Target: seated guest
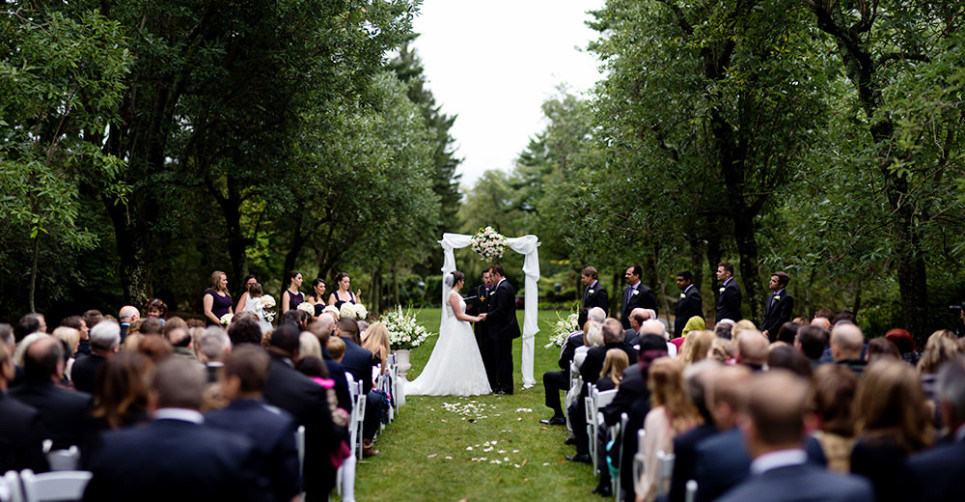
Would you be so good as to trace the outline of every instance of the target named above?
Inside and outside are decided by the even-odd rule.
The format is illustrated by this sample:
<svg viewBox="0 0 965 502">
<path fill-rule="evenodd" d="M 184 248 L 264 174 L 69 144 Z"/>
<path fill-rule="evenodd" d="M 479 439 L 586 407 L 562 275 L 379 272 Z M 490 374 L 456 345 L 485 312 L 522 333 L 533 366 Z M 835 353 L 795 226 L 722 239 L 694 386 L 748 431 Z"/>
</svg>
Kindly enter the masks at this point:
<svg viewBox="0 0 965 502">
<path fill-rule="evenodd" d="M 173 322 L 167 325 L 164 336 L 171 343 L 175 355 L 189 359 L 198 363 L 197 357 L 193 349 L 193 341 L 191 335 L 186 327 L 171 327 Z"/>
<path fill-rule="evenodd" d="M 908 331 L 900 328 L 896 328 L 888 331 L 885 335 L 885 338 L 894 343 L 898 347 L 902 360 L 911 365 L 916 366 L 920 358 L 920 354 L 917 349 L 914 339 Z"/>
<path fill-rule="evenodd" d="M 872 482 L 877 502 L 906 501 L 903 490 L 909 475 L 905 463 L 910 455 L 932 445 L 934 432 L 924 393 L 913 369 L 903 362 L 882 360 L 868 367 L 859 383 L 854 403 L 856 426 L 858 437 L 851 454 L 851 472 L 863 476 Z"/>
<path fill-rule="evenodd" d="M 697 500 L 702 501 L 714 500 L 746 478 L 748 474 L 750 458 L 743 444 L 743 440 L 737 427 L 738 416 L 743 404 L 745 390 L 751 379 L 751 372 L 746 366 L 725 366 L 714 372 L 712 379 L 708 380 L 708 408 L 718 432 L 697 443 L 695 456 L 694 477 L 698 484 Z"/>
<path fill-rule="evenodd" d="M 794 343 L 794 347 L 799 350 L 807 357 L 813 368 L 817 367 L 823 355 L 828 343 L 830 336 L 826 329 L 818 326 L 811 325 L 800 327 Z"/>
<path fill-rule="evenodd" d="M 686 364 L 691 364 L 706 359 L 716 336 L 712 331 L 704 330 L 691 331 L 686 337 L 678 353 L 678 358 Z"/>
<path fill-rule="evenodd" d="M 565 425 L 566 421 L 563 412 L 559 392 L 568 390 L 570 383 L 570 368 L 576 348 L 583 345 L 583 331 L 581 329 L 570 334 L 563 344 L 558 361 L 559 371 L 548 371 L 543 374 L 544 396 L 544 404 L 554 412 L 552 418 L 541 420 L 541 423 L 549 425 Z M 577 325 L 581 327 L 585 325 L 589 310 L 581 309 L 578 316 Z M 631 326 L 633 323 L 631 314 Z"/>
<path fill-rule="evenodd" d="M 644 424 L 645 435 L 641 446 L 647 467 L 640 480 L 640 492 L 636 494 L 638 501 L 653 501 L 661 487 L 657 486 L 659 469 L 653 468 L 657 463 L 657 452 L 662 451 L 668 454 L 673 453 L 673 438 L 690 430 L 700 424 L 700 416 L 696 408 L 686 395 L 683 377 L 683 363 L 669 358 L 662 358 L 653 362 L 648 373 L 648 387 L 651 393 L 651 411 L 647 414 Z"/>
<path fill-rule="evenodd" d="M 817 502 L 831 501 L 870 502 L 875 500 L 870 486 L 866 481 L 852 477 L 830 473 L 821 468 L 807 463 L 807 455 L 801 446 L 805 433 L 803 416 L 808 389 L 806 381 L 788 372 L 774 370 L 757 376 L 751 384 L 747 406 L 748 423 L 745 440 L 747 449 L 754 459 L 751 465 L 751 475 L 747 480 L 725 494 L 720 500 L 724 502 L 733 502 L 751 500 Z"/>
<path fill-rule="evenodd" d="M 267 403 L 286 411 L 294 417 L 296 425 L 304 425 L 306 429 L 306 450 L 303 466 L 303 472 L 312 474 L 304 477 L 304 488 L 309 499 L 326 500 L 335 484 L 335 470 L 328 456 L 337 450 L 341 437 L 333 424 L 325 389 L 295 369 L 294 362 L 298 359 L 299 341 L 299 329 L 294 325 L 283 323 L 272 332 L 268 348 L 271 360 L 268 377 L 264 390 L 264 398 Z"/>
<path fill-rule="evenodd" d="M 120 347 L 120 326 L 116 323 L 109 321 L 98 323 L 90 332 L 90 354 L 79 357 L 73 366 L 72 375 L 74 386 L 77 390 L 89 393 L 93 392 L 95 378 L 98 370 L 107 358 L 112 356 L 118 352 Z"/>
<path fill-rule="evenodd" d="M 768 347 L 767 365 L 768 369 L 781 368 L 785 369 L 805 378 L 811 378 L 813 371 L 809 361 L 800 351 L 783 342 L 775 342 Z"/>
<path fill-rule="evenodd" d="M 268 480 L 274 499 L 279 502 L 288 501 L 300 493 L 300 480 L 298 454 L 296 448 L 294 434 L 296 428 L 291 415 L 279 409 L 266 407 L 263 400 L 263 390 L 268 377 L 270 359 L 263 349 L 249 344 L 241 347 L 227 356 L 224 361 L 224 369 L 219 379 L 222 392 L 231 403 L 225 408 L 207 413 L 206 422 L 213 427 L 245 436 L 253 443 L 259 459 L 261 475 Z"/>
<path fill-rule="evenodd" d="M 91 395 L 85 392 L 66 390 L 56 385 L 62 378 L 64 365 L 62 343 L 48 335 L 42 335 L 28 347 L 25 353 L 25 380 L 23 384 L 11 390 L 9 395 L 34 408 L 40 413 L 44 428 L 44 439 L 52 439 L 52 449 L 65 449 L 75 445 L 79 446 L 82 452 L 88 447 L 92 432 L 91 423 L 87 416 L 91 403 Z"/>
<path fill-rule="evenodd" d="M 237 347 L 242 344 L 248 344 L 261 345 L 263 333 L 256 320 L 252 317 L 247 317 L 235 320 L 227 327 L 227 332 L 232 346 Z"/>
<path fill-rule="evenodd" d="M 218 381 L 218 373 L 223 366 L 225 357 L 230 353 L 232 348 L 231 341 L 225 330 L 220 327 L 213 326 L 205 329 L 201 336 L 200 341 L 201 354 L 205 364 L 207 372 L 208 382 L 213 383 Z"/>
<path fill-rule="evenodd" d="M 29 335 L 36 333 L 46 333 L 47 328 L 44 315 L 39 313 L 27 313 L 18 322 L 15 334 L 18 343 Z"/>
<path fill-rule="evenodd" d="M 929 336 L 917 366 L 926 399 L 934 405 L 933 423 L 937 428 L 941 428 L 941 414 L 936 402 L 935 387 L 938 371 L 942 364 L 956 357 L 960 352 L 955 334 L 948 330 L 939 330 Z"/>
<path fill-rule="evenodd" d="M 913 479 L 911 495 L 917 500 L 924 502 L 933 502 L 953 500 L 965 493 L 965 429 L 965 364 L 965 358 L 958 357 L 945 364 L 939 372 L 936 387 L 936 393 L 943 418 L 943 422 L 948 428 L 950 435 L 949 442 L 938 446 L 932 450 L 913 456 L 908 463 Z"/>
<path fill-rule="evenodd" d="M 95 379 L 94 388 L 94 407 L 90 415 L 100 421 L 101 429 L 119 429 L 149 422 L 148 409 L 150 376 L 154 366 L 152 361 L 141 354 L 134 352 L 125 351 L 105 360 Z"/>
<path fill-rule="evenodd" d="M 681 502 L 685 501 L 686 483 L 695 477 L 695 466 L 696 446 L 700 441 L 718 433 L 708 406 L 707 391 L 710 380 L 714 378 L 720 367 L 719 363 L 713 360 L 705 360 L 686 367 L 683 374 L 687 392 L 687 397 L 694 406 L 702 419 L 702 423 L 690 430 L 677 435 L 673 439 L 673 451 L 675 456 L 669 493 L 669 502 Z"/>
<path fill-rule="evenodd" d="M 831 333 L 831 355 L 835 364 L 841 365 L 850 369 L 860 378 L 867 364 L 862 357 L 862 353 L 864 344 L 864 337 L 859 327 L 853 324 L 846 323 L 842 323 L 835 326 Z"/>
<path fill-rule="evenodd" d="M 154 420 L 145 426 L 112 431 L 103 435 L 102 444 L 91 469 L 93 475 L 84 493 L 84 501 L 118 501 L 137 500 L 160 501 L 265 500 L 266 485 L 255 469 L 256 453 L 250 440 L 242 436 L 206 426 L 199 410 L 206 378 L 202 366 L 181 358 L 169 358 L 158 365 L 151 387 L 151 404 Z"/>
<path fill-rule="evenodd" d="M 625 352 L 619 349 L 609 349 L 606 353 L 603 369 L 601 370 L 600 377 L 595 384 L 600 391 L 606 391 L 618 388 L 623 377 L 623 373 L 629 365 L 627 356 Z"/>
<path fill-rule="evenodd" d="M 325 315 L 309 325 L 308 331 L 317 337 L 322 350 L 322 356 L 330 379 L 334 381 L 336 394 L 338 401 L 338 406 L 346 410 L 351 410 L 353 406 L 348 386 L 345 369 L 340 363 L 344 355 L 345 345 L 341 338 L 331 336 L 336 322 L 332 316 Z"/>
<path fill-rule="evenodd" d="M 51 335 L 62 343 L 64 349 L 65 365 L 65 374 L 66 380 L 71 380 L 72 367 L 75 362 L 75 358 L 80 341 L 81 332 L 77 329 L 63 325 L 54 329 Z"/>
<path fill-rule="evenodd" d="M 139 311 L 135 306 L 127 305 L 120 309 L 118 315 L 120 330 L 120 336 L 122 340 L 125 338 L 129 327 L 135 322 L 140 319 L 140 315 Z"/>
<path fill-rule="evenodd" d="M 869 341 L 865 355 L 866 361 L 870 364 L 882 358 L 889 358 L 897 360 L 901 360 L 901 355 L 896 345 L 892 342 L 883 337 L 877 337 Z"/>
<path fill-rule="evenodd" d="M 336 323 L 336 336 L 340 337 L 346 346 L 346 351 L 340 364 L 353 376 L 354 380 L 363 382 L 363 391 L 367 397 L 363 427 L 363 456 L 368 457 L 379 453 L 373 446 L 374 437 L 380 424 L 380 417 L 382 413 L 383 402 L 378 394 L 373 391 L 373 356 L 371 352 L 361 347 L 357 321 L 347 317 L 343 317 Z"/>
<path fill-rule="evenodd" d="M 14 378 L 14 367 L 11 355 L 5 343 L 0 342 L 0 446 L 0 471 L 31 469 L 35 472 L 45 472 L 48 468 L 47 460 L 42 451 L 41 418 L 37 410 L 16 400 L 7 395 L 8 383 Z"/>
<path fill-rule="evenodd" d="M 818 419 L 819 429 L 812 434 L 819 442 L 828 470 L 844 474 L 850 472 L 850 458 L 855 439 L 853 404 L 858 382 L 857 377 L 849 369 L 835 365 L 827 364 L 819 367 L 814 373 L 813 384 L 809 398 L 809 409 Z"/>
<path fill-rule="evenodd" d="M 767 363 L 768 355 L 768 340 L 761 332 L 754 329 L 743 329 L 735 337 L 737 344 L 738 351 L 737 358 L 738 363 L 746 366 L 753 371 L 762 371 Z M 748 321 L 742 320 L 741 324 Z"/>
</svg>

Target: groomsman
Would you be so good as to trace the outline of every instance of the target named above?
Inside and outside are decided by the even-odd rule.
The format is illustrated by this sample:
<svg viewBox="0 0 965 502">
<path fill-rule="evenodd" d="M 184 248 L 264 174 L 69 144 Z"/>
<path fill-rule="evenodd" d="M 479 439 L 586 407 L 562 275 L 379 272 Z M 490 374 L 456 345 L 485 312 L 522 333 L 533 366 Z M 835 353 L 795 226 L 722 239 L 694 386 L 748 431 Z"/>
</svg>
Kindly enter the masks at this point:
<svg viewBox="0 0 965 502">
<path fill-rule="evenodd" d="M 696 316 L 703 317 L 702 304 L 702 298 L 699 291 L 693 283 L 693 274 L 689 271 L 685 270 L 677 274 L 676 279 L 676 285 L 682 292 L 677 303 L 675 315 L 674 332 L 675 338 L 680 337 L 683 329 L 690 318 Z"/>
<path fill-rule="evenodd" d="M 634 308 L 652 309 L 656 313 L 657 307 L 655 295 L 651 288 L 641 282 L 642 268 L 638 265 L 634 265 L 626 270 L 625 275 L 625 279 L 628 285 L 623 289 L 623 293 L 621 307 L 621 322 L 624 329 L 630 328 L 630 315 Z"/>
<path fill-rule="evenodd" d="M 482 284 L 470 290 L 470 295 L 475 296 L 479 299 L 479 303 L 467 304 L 466 313 L 475 316 L 489 312 L 492 292 L 494 284 L 492 279 L 491 268 L 487 268 L 482 271 L 481 279 Z M 496 376 L 495 365 L 491 355 L 492 350 L 488 346 L 488 325 L 484 322 L 476 322 L 474 326 L 475 337 L 480 351 L 489 381 L 491 388 L 496 384 Z"/>
<path fill-rule="evenodd" d="M 794 300 L 792 296 L 786 292 L 786 287 L 789 282 L 789 275 L 783 272 L 775 272 L 771 277 L 769 283 L 769 288 L 773 293 L 768 298 L 765 308 L 764 317 L 760 325 L 763 334 L 773 340 L 782 325 L 790 320 L 794 304 Z"/>
<path fill-rule="evenodd" d="M 718 280 L 723 282 L 720 288 L 720 295 L 717 300 L 715 323 L 723 319 L 729 319 L 736 322 L 742 320 L 741 309 L 741 305 L 742 293 L 734 277 L 734 265 L 728 262 L 722 262 L 718 265 L 717 274 Z"/>
<path fill-rule="evenodd" d="M 581 280 L 585 287 L 582 308 L 589 310 L 594 307 L 601 307 L 608 315 L 609 307 L 609 301 L 608 294 L 605 287 L 598 281 L 598 274 L 596 269 L 592 266 L 588 266 L 581 271 Z"/>
</svg>

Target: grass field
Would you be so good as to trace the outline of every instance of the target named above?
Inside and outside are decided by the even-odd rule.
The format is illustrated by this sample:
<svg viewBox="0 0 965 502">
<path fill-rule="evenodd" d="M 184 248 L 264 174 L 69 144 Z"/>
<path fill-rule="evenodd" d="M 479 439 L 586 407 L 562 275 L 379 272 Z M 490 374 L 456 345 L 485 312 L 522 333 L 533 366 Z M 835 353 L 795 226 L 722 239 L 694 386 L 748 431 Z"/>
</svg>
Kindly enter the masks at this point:
<svg viewBox="0 0 965 502">
<path fill-rule="evenodd" d="M 469 500 L 536 501 L 606 500 L 590 493 L 596 482 L 589 465 L 563 461 L 564 457 L 573 453 L 573 447 L 562 444 L 567 435 L 565 427 L 541 425 L 538 420 L 550 417 L 551 411 L 545 407 L 541 375 L 544 371 L 557 370 L 558 348 L 543 348 L 558 317 L 554 311 L 540 311 L 540 332 L 536 336 L 535 369 L 536 386 L 523 391 L 520 370 L 521 338 L 514 342 L 514 357 L 516 390 L 513 396 L 479 396 L 470 398 L 417 396 L 408 398 L 397 417 L 378 438 L 376 447 L 383 453 L 358 463 L 356 499 L 360 501 L 446 501 Z M 410 380 L 420 374 L 438 337 L 434 335 L 427 344 L 412 351 L 412 367 L 408 374 Z M 417 313 L 421 323 L 433 332 L 438 333 L 440 309 L 423 309 Z M 518 320 L 522 327 L 522 310 Z"/>
</svg>

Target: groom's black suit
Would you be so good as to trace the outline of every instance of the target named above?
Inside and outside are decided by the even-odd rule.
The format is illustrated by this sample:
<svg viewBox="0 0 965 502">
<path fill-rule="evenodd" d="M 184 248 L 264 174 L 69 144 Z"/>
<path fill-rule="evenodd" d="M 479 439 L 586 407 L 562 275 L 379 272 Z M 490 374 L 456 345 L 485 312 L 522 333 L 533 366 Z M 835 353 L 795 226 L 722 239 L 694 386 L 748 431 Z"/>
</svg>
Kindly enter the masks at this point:
<svg viewBox="0 0 965 502">
<path fill-rule="evenodd" d="M 489 347 L 488 330 L 488 322 L 475 322 L 474 327 L 475 338 L 481 354 L 491 388 L 495 389 L 496 376 L 495 363 L 491 355 L 491 351 Z M 477 315 L 489 312 L 492 294 L 484 284 L 476 287 L 470 290 L 470 294 L 476 296 L 480 302 L 478 305 L 474 305 L 467 304 L 466 311 L 467 315 Z"/>
<path fill-rule="evenodd" d="M 489 311 L 487 315 L 488 333 L 490 352 L 496 371 L 496 383 L 493 387 L 494 392 L 502 391 L 507 394 L 513 394 L 513 377 L 512 340 L 521 336 L 516 316 L 515 295 L 515 289 L 504 277 L 495 287 L 490 298 Z"/>
</svg>

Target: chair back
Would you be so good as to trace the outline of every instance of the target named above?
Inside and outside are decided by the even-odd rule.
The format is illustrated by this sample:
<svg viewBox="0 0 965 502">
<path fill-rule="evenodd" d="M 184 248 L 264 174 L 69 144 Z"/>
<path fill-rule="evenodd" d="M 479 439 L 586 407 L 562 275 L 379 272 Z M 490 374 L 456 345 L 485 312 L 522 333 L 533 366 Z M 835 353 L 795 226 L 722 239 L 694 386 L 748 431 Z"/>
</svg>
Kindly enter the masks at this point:
<svg viewBox="0 0 965 502">
<path fill-rule="evenodd" d="M 602 392 L 598 391 L 597 400 L 597 406 L 598 410 L 610 404 L 614 399 L 617 393 L 616 388 L 611 390 L 603 391 Z"/>
<path fill-rule="evenodd" d="M 698 490 L 698 484 L 696 480 L 689 480 L 686 484 L 685 502 L 695 502 L 696 498 L 697 488 Z"/>
<path fill-rule="evenodd" d="M 19 479 L 19 475 L 16 471 L 12 470 L 6 472 L 2 478 L 0 478 L 0 502 L 22 502 L 23 498 Z"/>
<path fill-rule="evenodd" d="M 674 453 L 665 453 L 662 451 L 658 451 L 657 455 L 658 463 L 658 468 L 657 491 L 658 495 L 663 495 L 669 492 L 669 486 L 672 476 L 673 468 L 675 457 Z"/>
<path fill-rule="evenodd" d="M 46 455 L 51 471 L 70 471 L 78 469 L 80 461 L 80 452 L 77 446 L 75 445 L 67 449 L 49 451 Z"/>
<path fill-rule="evenodd" d="M 92 476 L 89 471 L 63 471 L 34 474 L 32 470 L 26 469 L 21 472 L 20 476 L 23 487 L 25 502 L 37 502 L 81 500 L 85 489 Z"/>
<path fill-rule="evenodd" d="M 295 440 L 297 451 L 299 463 L 299 470 L 300 474 L 303 473 L 304 460 L 305 454 L 305 425 L 300 425 L 297 429 L 295 433 Z"/>
</svg>

